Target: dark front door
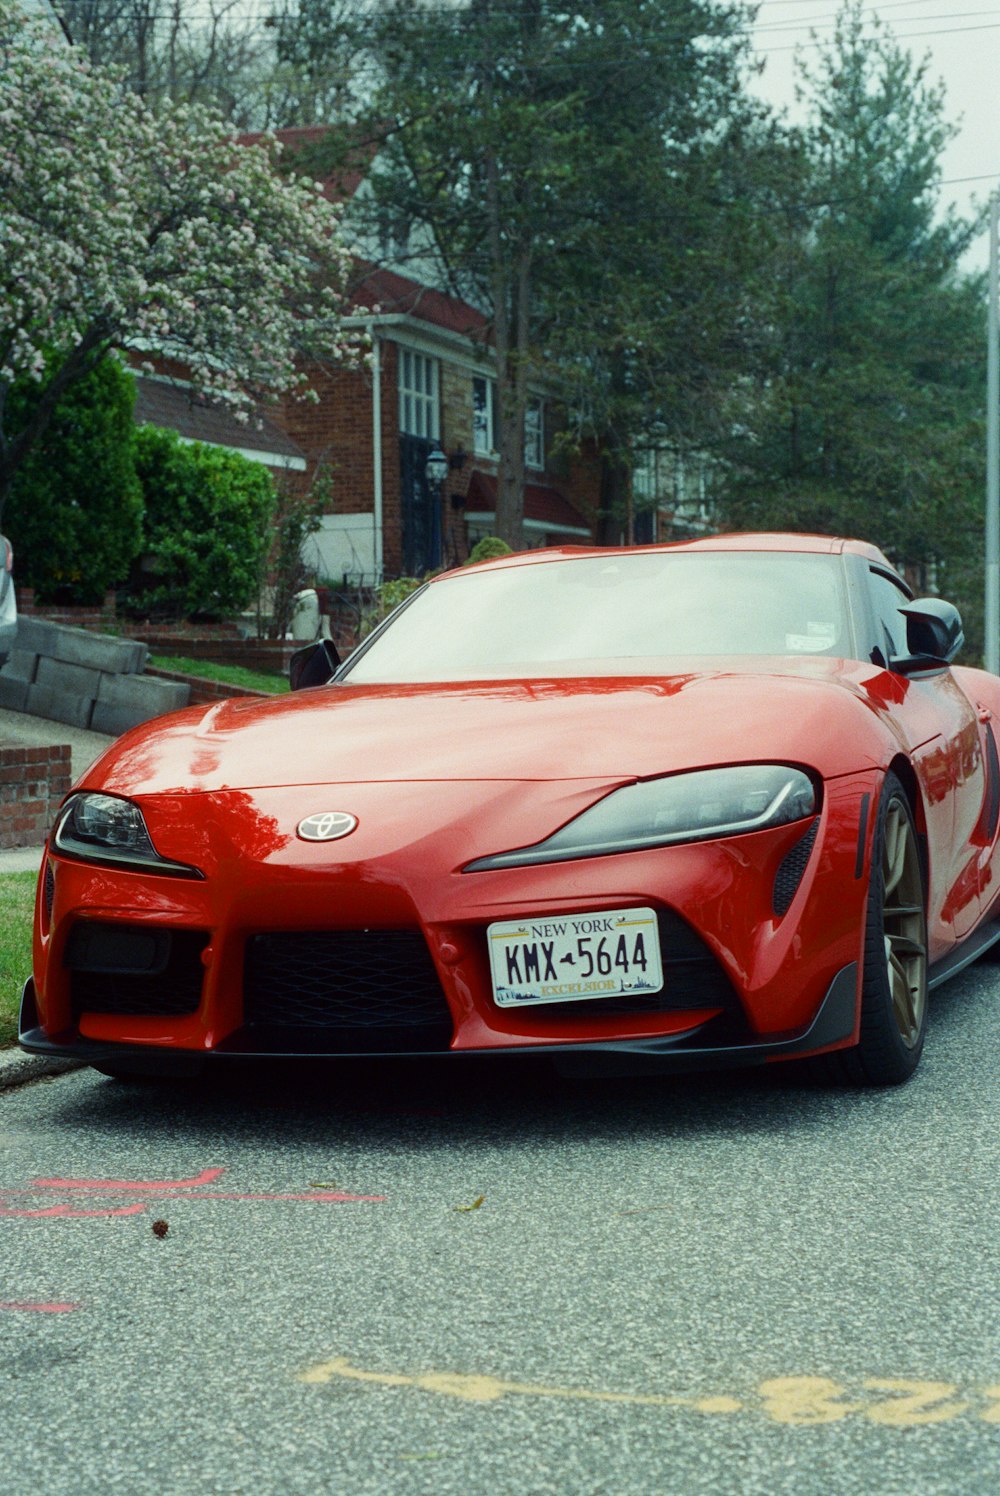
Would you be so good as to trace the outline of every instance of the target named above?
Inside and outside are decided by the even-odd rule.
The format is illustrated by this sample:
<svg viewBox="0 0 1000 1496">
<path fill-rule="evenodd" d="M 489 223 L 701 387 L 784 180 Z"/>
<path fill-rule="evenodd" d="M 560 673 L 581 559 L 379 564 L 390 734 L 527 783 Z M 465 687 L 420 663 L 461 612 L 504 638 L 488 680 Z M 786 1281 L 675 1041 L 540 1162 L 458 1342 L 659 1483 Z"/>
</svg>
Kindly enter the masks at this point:
<svg viewBox="0 0 1000 1496">
<path fill-rule="evenodd" d="M 440 492 L 428 484 L 425 473 L 427 458 L 434 443 L 427 438 L 405 435 L 400 438 L 401 494 L 403 537 L 403 565 L 405 574 L 419 576 L 441 565 L 442 553 Z"/>
</svg>

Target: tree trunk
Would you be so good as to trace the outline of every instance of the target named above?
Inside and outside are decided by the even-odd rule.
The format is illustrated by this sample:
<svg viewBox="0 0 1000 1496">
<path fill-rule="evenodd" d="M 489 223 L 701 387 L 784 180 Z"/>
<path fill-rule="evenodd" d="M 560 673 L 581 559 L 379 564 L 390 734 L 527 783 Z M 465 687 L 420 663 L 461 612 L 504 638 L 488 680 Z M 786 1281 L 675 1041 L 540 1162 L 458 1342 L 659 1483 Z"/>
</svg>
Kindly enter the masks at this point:
<svg viewBox="0 0 1000 1496">
<path fill-rule="evenodd" d="M 517 551 L 524 548 L 524 416 L 526 401 L 528 326 L 528 300 L 530 289 L 530 252 L 522 248 L 516 267 L 511 263 L 509 247 L 504 243 L 500 204 L 499 168 L 495 151 L 490 150 L 486 160 L 487 215 L 490 256 L 500 430 L 497 444 L 499 459 L 495 528 L 497 536 Z M 486 93 L 491 94 L 491 81 L 487 81 Z"/>
<path fill-rule="evenodd" d="M 522 248 L 510 290 L 513 305 L 504 337 L 504 355 L 500 357 L 500 339 L 498 335 L 498 381 L 500 416 L 498 491 L 496 517 L 497 534 L 516 550 L 524 548 L 525 416 L 526 410 L 529 337 L 530 253 Z"/>
</svg>

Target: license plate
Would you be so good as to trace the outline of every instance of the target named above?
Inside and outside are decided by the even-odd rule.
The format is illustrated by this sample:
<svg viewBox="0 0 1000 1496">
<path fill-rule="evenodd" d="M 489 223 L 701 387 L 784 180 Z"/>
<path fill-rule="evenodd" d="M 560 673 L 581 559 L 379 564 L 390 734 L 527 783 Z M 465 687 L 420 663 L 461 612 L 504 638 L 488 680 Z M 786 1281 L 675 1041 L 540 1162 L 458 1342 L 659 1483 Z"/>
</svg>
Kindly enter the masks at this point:
<svg viewBox="0 0 1000 1496">
<path fill-rule="evenodd" d="M 492 923 L 487 930 L 495 1003 L 502 1007 L 588 1000 L 661 991 L 663 984 L 656 913 L 647 907 Z"/>
</svg>

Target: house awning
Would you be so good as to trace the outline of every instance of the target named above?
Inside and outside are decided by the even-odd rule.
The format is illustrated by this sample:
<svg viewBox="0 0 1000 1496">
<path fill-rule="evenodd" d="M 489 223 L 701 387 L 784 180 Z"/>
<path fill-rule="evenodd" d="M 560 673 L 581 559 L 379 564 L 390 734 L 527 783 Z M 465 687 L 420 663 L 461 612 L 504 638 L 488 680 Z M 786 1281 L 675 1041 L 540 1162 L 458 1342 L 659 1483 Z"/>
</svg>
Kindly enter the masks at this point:
<svg viewBox="0 0 1000 1496">
<path fill-rule="evenodd" d="M 525 529 L 530 533 L 559 534 L 592 541 L 592 531 L 585 518 L 565 496 L 551 486 L 536 484 L 525 484 Z M 497 486 L 497 477 L 477 470 L 471 474 L 466 504 L 466 521 L 474 523 L 491 523 L 495 521 Z"/>
</svg>

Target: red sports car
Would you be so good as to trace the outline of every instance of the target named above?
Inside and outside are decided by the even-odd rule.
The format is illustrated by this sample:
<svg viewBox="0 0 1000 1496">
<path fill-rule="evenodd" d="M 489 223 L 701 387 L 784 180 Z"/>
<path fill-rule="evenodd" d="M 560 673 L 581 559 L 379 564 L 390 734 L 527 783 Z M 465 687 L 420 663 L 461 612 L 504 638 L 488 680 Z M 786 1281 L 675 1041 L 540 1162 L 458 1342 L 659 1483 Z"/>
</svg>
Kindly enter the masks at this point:
<svg viewBox="0 0 1000 1496">
<path fill-rule="evenodd" d="M 925 1038 L 928 990 L 997 939 L 1000 679 L 951 664 L 963 641 L 958 612 L 940 599 L 918 600 L 874 546 L 824 537 L 740 535 L 626 550 L 563 549 L 527 553 L 435 577 L 412 596 L 340 666 L 327 644 L 310 645 L 293 663 L 294 695 L 192 708 L 128 732 L 75 785 L 53 828 L 38 885 L 33 977 L 23 992 L 20 1043 L 31 1051 L 76 1056 L 114 1076 L 187 1069 L 242 1056 L 548 1052 L 570 1066 L 746 1064 L 828 1053 L 848 1081 L 897 1084 L 915 1070 Z"/>
</svg>

